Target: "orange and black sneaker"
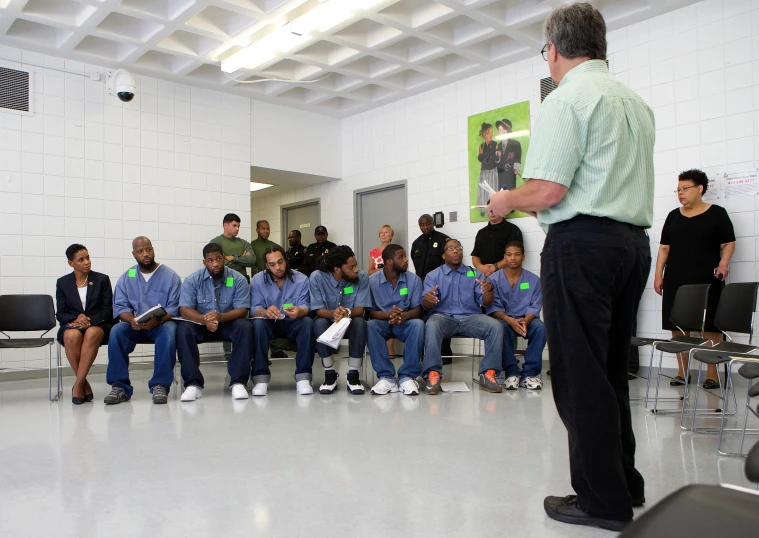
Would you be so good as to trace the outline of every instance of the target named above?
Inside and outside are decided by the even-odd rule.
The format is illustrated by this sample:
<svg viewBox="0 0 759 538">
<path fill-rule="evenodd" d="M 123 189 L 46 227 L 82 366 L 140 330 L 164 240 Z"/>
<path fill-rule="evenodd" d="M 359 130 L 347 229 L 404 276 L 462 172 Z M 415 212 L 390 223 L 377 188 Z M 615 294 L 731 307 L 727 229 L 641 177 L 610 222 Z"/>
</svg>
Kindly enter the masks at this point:
<svg viewBox="0 0 759 538">
<path fill-rule="evenodd" d="M 441 376 L 439 372 L 435 371 L 430 371 L 426 379 L 426 385 L 425 390 L 428 395 L 436 395 L 440 393 L 441 389 Z"/>
<path fill-rule="evenodd" d="M 482 374 L 480 374 L 479 379 L 480 390 L 484 390 L 493 393 L 502 393 L 502 387 L 498 383 L 496 379 L 496 374 L 495 370 L 491 369 L 486 371 Z"/>
</svg>

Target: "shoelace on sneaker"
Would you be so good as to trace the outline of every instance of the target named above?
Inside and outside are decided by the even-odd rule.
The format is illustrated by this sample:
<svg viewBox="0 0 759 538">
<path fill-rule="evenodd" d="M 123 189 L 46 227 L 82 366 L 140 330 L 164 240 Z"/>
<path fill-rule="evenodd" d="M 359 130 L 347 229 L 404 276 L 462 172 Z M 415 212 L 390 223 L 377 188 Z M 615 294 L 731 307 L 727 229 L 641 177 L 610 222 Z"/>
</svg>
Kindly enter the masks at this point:
<svg viewBox="0 0 759 538">
<path fill-rule="evenodd" d="M 496 383 L 495 370 L 491 369 L 487 370 L 484 374 L 485 379 L 491 383 L 495 384 Z"/>
</svg>

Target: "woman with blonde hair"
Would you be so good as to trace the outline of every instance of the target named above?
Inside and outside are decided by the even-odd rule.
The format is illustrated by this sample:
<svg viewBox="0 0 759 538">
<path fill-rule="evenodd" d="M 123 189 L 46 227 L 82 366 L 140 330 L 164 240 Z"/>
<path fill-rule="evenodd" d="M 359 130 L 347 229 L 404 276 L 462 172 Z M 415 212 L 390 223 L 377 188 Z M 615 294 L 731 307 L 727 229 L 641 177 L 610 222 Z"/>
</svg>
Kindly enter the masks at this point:
<svg viewBox="0 0 759 538">
<path fill-rule="evenodd" d="M 369 254 L 369 264 L 368 273 L 370 276 L 384 268 L 384 264 L 382 254 L 384 248 L 391 244 L 394 236 L 394 230 L 390 225 L 385 224 L 380 227 L 379 232 L 380 246 L 371 250 Z M 395 357 L 394 348 L 394 343 L 395 339 L 389 339 L 387 342 L 388 353 L 391 359 Z"/>
</svg>

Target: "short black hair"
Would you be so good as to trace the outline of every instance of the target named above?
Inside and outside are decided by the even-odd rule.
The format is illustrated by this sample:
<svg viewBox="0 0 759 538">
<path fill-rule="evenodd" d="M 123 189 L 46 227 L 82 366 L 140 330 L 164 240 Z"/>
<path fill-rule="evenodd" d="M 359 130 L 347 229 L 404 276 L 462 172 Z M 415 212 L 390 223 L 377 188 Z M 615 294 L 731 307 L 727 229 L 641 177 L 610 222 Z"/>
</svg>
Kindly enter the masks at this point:
<svg viewBox="0 0 759 538">
<path fill-rule="evenodd" d="M 299 238 L 303 237 L 302 236 L 301 232 L 299 230 L 295 229 L 294 229 L 289 233 L 293 233 Z"/>
<path fill-rule="evenodd" d="M 226 224 L 232 222 L 241 222 L 241 221 L 240 217 L 236 214 L 232 213 L 229 213 L 224 216 L 223 220 L 223 224 Z"/>
<path fill-rule="evenodd" d="M 479 135 L 480 137 L 484 137 L 485 132 L 490 129 L 492 129 L 492 124 L 488 123 L 482 123 L 481 126 L 481 130 L 480 128 Z"/>
<path fill-rule="evenodd" d="M 707 175 L 702 171 L 698 169 L 691 169 L 680 173 L 678 177 L 678 181 L 692 181 L 696 186 L 701 185 L 703 188 L 702 195 L 706 193 L 708 188 L 708 184 L 709 180 Z"/>
<path fill-rule="evenodd" d="M 203 247 L 203 259 L 205 259 L 209 254 L 214 253 L 219 253 L 223 255 L 223 250 L 220 244 L 214 243 L 209 243 Z"/>
<path fill-rule="evenodd" d="M 86 246 L 82 245 L 83 244 L 74 243 L 67 248 L 65 252 L 66 256 L 69 261 L 73 260 L 76 253 L 82 250 L 87 250 Z"/>
<path fill-rule="evenodd" d="M 258 229 L 262 223 L 271 224 L 266 220 L 258 220 L 256 223 L 256 229 Z"/>
<path fill-rule="evenodd" d="M 459 243 L 460 246 L 461 244 L 461 243 L 458 239 L 452 238 L 447 238 L 444 244 L 444 250 L 446 249 L 449 242 L 455 242 Z"/>
<path fill-rule="evenodd" d="M 319 265 L 319 270 L 330 273 L 336 268 L 341 268 L 350 258 L 355 256 L 353 251 L 348 245 L 341 245 L 332 248 L 322 256 Z"/>
<path fill-rule="evenodd" d="M 522 242 L 517 240 L 513 240 L 513 241 L 508 242 L 505 247 L 504 252 L 509 248 L 512 247 L 516 247 L 520 249 L 523 255 L 524 255 L 525 251 L 524 246 Z"/>
<path fill-rule="evenodd" d="M 382 250 L 382 257 L 383 261 L 388 260 L 393 260 L 397 252 L 405 249 L 401 245 L 395 244 L 390 244 Z"/>
</svg>

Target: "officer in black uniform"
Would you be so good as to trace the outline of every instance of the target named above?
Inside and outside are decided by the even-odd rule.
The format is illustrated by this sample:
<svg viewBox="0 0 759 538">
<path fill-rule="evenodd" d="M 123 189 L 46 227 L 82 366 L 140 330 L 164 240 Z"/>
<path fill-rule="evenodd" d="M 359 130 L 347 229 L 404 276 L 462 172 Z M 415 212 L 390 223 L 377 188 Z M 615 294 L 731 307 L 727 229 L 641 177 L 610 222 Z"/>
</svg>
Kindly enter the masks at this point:
<svg viewBox="0 0 759 538">
<path fill-rule="evenodd" d="M 419 218 L 418 222 L 422 235 L 417 238 L 412 244 L 411 251 L 411 258 L 414 264 L 415 272 L 423 281 L 428 273 L 444 264 L 443 255 L 445 243 L 449 238 L 444 234 L 434 229 L 434 224 L 433 217 L 428 214 L 424 214 Z M 453 355 L 450 338 L 447 338 L 442 341 L 441 354 L 444 357 Z M 452 358 L 444 358 L 442 363 L 449 364 L 452 362 Z"/>
<path fill-rule="evenodd" d="M 419 218 L 418 222 L 422 235 L 417 238 L 412 244 L 411 251 L 411 258 L 414 264 L 415 272 L 423 281 L 428 273 L 444 264 L 443 255 L 445 242 L 449 239 L 446 235 L 434 229 L 434 222 L 432 216 L 425 214 Z"/>
<path fill-rule="evenodd" d="M 314 234 L 316 242 L 309 245 L 306 250 L 305 257 L 305 261 L 301 272 L 307 275 L 309 275 L 318 268 L 320 258 L 330 249 L 335 247 L 336 245 L 328 240 L 328 232 L 325 226 L 320 225 L 316 227 Z"/>
<path fill-rule="evenodd" d="M 302 245 L 301 240 L 302 236 L 300 230 L 291 230 L 288 235 L 288 242 L 290 247 L 287 252 L 287 259 L 291 269 L 301 271 L 305 261 L 306 253 L 306 247 Z"/>
</svg>

